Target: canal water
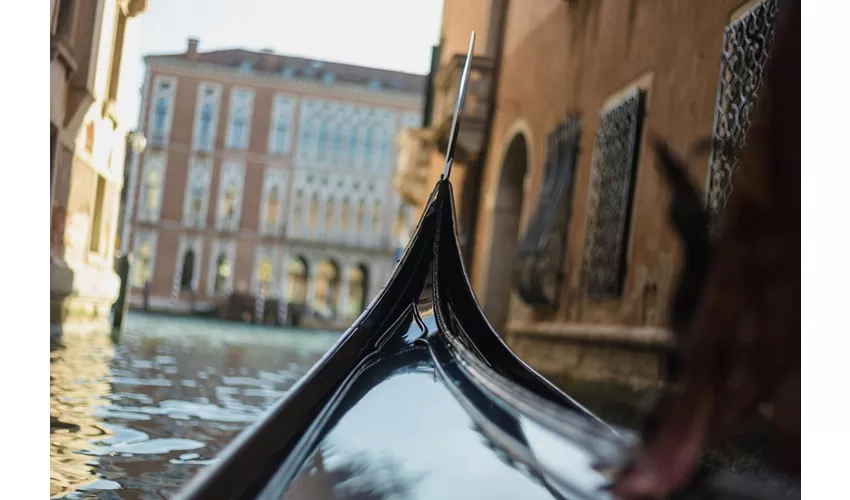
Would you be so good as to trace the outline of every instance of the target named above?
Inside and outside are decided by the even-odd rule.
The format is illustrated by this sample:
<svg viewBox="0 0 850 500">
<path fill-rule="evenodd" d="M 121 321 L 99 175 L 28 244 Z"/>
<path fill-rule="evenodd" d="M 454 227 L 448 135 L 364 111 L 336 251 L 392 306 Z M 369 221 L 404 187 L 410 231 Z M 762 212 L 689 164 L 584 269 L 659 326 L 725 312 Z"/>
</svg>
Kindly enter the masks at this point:
<svg viewBox="0 0 850 500">
<path fill-rule="evenodd" d="M 51 347 L 51 478 L 51 497 L 70 499 L 130 499 L 169 498 L 204 466 L 215 460 L 216 454 L 279 399 L 340 338 L 338 333 L 264 327 L 202 319 L 130 314 L 124 338 L 116 346 L 107 334 L 69 335 Z"/>
</svg>

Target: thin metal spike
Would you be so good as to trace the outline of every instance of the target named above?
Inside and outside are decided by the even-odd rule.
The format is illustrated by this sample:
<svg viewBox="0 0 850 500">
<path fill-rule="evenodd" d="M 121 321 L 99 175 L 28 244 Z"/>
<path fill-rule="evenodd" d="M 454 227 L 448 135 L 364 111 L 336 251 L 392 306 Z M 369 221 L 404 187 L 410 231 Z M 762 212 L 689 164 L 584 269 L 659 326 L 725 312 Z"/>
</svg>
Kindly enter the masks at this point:
<svg viewBox="0 0 850 500">
<path fill-rule="evenodd" d="M 443 173 L 441 179 L 448 180 L 450 174 L 454 156 L 455 145 L 459 129 L 459 120 L 465 101 L 467 91 L 469 74 L 475 41 L 475 32 L 472 31 L 467 55 L 463 69 L 460 82 L 457 101 L 449 137 L 447 148 L 446 159 Z"/>
</svg>

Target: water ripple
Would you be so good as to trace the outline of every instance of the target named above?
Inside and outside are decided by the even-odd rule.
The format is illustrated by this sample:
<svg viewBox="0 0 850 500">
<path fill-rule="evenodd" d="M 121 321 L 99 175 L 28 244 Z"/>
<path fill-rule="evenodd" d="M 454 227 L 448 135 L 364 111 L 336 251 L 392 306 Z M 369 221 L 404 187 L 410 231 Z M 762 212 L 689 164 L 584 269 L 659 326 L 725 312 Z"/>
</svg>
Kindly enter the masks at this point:
<svg viewBox="0 0 850 500">
<path fill-rule="evenodd" d="M 68 499 L 159 498 L 171 496 L 201 468 L 213 462 L 222 448 L 280 398 L 339 337 L 332 334 L 283 330 L 193 319 L 169 318 L 131 314 L 123 344 L 114 346 L 107 335 L 66 336 L 59 347 L 51 351 L 51 497 Z"/>
</svg>

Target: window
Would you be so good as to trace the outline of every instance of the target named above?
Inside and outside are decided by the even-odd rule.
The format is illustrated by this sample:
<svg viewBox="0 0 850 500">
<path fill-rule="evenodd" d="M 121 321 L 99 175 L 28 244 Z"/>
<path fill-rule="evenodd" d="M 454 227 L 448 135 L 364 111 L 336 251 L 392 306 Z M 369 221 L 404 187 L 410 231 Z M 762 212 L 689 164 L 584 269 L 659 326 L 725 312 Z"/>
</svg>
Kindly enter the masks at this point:
<svg viewBox="0 0 850 500">
<path fill-rule="evenodd" d="M 240 63 L 240 69 L 244 71 L 251 71 L 253 67 L 253 62 L 249 60 L 245 60 Z"/>
<path fill-rule="evenodd" d="M 232 132 L 230 148 L 233 149 L 242 149 L 246 146 L 244 145 L 245 127 L 245 118 L 242 110 L 237 110 L 236 114 L 233 121 L 233 132 Z"/>
<path fill-rule="evenodd" d="M 342 202 L 341 211 L 341 215 L 340 226 L 343 230 L 347 229 L 347 220 L 349 216 L 350 208 L 350 201 L 348 197 L 344 197 Z"/>
<path fill-rule="evenodd" d="M 195 254 L 192 249 L 187 249 L 183 256 L 181 273 L 180 284 L 180 291 L 191 291 L 194 287 L 194 276 Z"/>
<path fill-rule="evenodd" d="M 358 151 L 357 130 L 355 127 L 352 127 L 349 137 L 348 150 L 349 163 L 353 164 L 356 157 Z"/>
<path fill-rule="evenodd" d="M 358 204 L 355 222 L 355 231 L 358 235 L 362 233 L 366 214 L 366 204 L 365 200 L 361 200 Z"/>
<path fill-rule="evenodd" d="M 158 208 L 159 197 L 160 193 L 160 176 L 158 171 L 150 171 L 147 176 L 145 187 L 145 208 L 152 214 L 156 212 Z"/>
<path fill-rule="evenodd" d="M 297 257 L 288 261 L 287 268 L 287 273 L 285 297 L 288 303 L 295 304 L 305 304 L 307 297 L 307 289 L 308 267 L 306 259 L 302 257 Z"/>
<path fill-rule="evenodd" d="M 205 191 L 203 187 L 199 186 L 192 187 L 191 195 L 192 197 L 190 208 L 192 220 L 195 224 L 199 224 L 202 222 L 203 212 L 203 198 Z"/>
<path fill-rule="evenodd" d="M 90 235 L 90 251 L 96 253 L 100 253 L 102 249 L 103 231 L 104 233 L 103 220 L 103 209 L 106 185 L 106 179 L 98 174 L 97 179 L 91 230 Z"/>
<path fill-rule="evenodd" d="M 277 186 L 274 186 L 269 196 L 266 207 L 265 216 L 265 222 L 269 231 L 277 231 L 277 224 L 279 208 L 280 204 L 279 203 L 277 191 Z"/>
<path fill-rule="evenodd" d="M 335 201 L 333 197 L 329 197 L 326 203 L 325 222 L 325 230 L 328 231 L 333 229 L 335 225 L 335 209 L 336 211 Z"/>
<path fill-rule="evenodd" d="M 373 145 L 374 136 L 374 132 L 371 127 L 366 129 L 365 134 L 363 148 L 363 152 L 366 159 L 368 162 L 371 158 Z"/>
<path fill-rule="evenodd" d="M 318 138 L 318 142 L 317 146 L 319 158 L 321 159 L 325 157 L 326 150 L 327 146 L 328 135 L 327 124 L 323 121 L 319 127 Z"/>
<path fill-rule="evenodd" d="M 251 110 L 253 103 L 253 91 L 247 90 L 232 90 L 231 96 L 227 136 L 227 147 L 230 149 L 246 149 L 250 138 L 251 116 Z"/>
<path fill-rule="evenodd" d="M 381 135 L 380 155 L 382 162 L 388 161 L 390 157 L 390 134 L 391 134 L 389 130 L 385 130 Z"/>
<path fill-rule="evenodd" d="M 317 227 L 318 221 L 318 209 L 319 211 L 318 195 L 314 193 L 311 198 L 308 219 L 308 225 L 311 230 L 313 230 Z"/>
<path fill-rule="evenodd" d="M 260 295 L 265 296 L 269 293 L 272 279 L 272 264 L 271 259 L 267 257 L 263 257 L 258 267 L 257 278 Z"/>
<path fill-rule="evenodd" d="M 613 299 L 621 296 L 626 271 L 627 253 L 631 221 L 634 186 L 643 115 L 644 90 L 634 90 L 615 105 L 600 114 L 592 158 L 593 162 L 591 171 L 582 272 L 582 279 L 587 295 L 593 299 Z"/>
<path fill-rule="evenodd" d="M 373 234 L 378 234 L 380 230 L 381 212 L 382 207 L 380 201 L 376 201 L 373 206 L 372 215 L 372 225 L 371 229 Z"/>
<path fill-rule="evenodd" d="M 225 292 L 225 287 L 231 274 L 231 265 L 226 254 L 221 253 L 216 261 L 216 272 L 214 284 L 214 294 L 217 296 Z"/>
<path fill-rule="evenodd" d="M 379 90 L 381 86 L 381 85 L 380 81 L 376 79 L 372 79 L 368 84 L 368 88 L 371 90 Z"/>
<path fill-rule="evenodd" d="M 326 85 L 333 85 L 335 81 L 335 77 L 333 73 L 329 72 L 326 72 L 323 76 L 323 83 Z"/>
<path fill-rule="evenodd" d="M 206 150 L 211 149 L 211 131 L 213 116 L 213 109 L 211 104 L 205 104 L 202 109 L 200 120 L 200 126 L 199 145 L 200 149 Z"/>
<path fill-rule="evenodd" d="M 343 124 L 337 124 L 334 129 L 333 142 L 332 140 L 334 154 L 337 155 L 341 154 L 343 149 Z"/>
<path fill-rule="evenodd" d="M 233 220 L 232 219 L 235 214 L 235 206 L 236 202 L 237 190 L 235 186 L 231 185 L 226 188 L 222 204 L 221 214 L 224 218 Z"/>
<path fill-rule="evenodd" d="M 290 65 L 289 67 L 288 65 L 283 68 L 281 73 L 284 78 L 287 79 L 292 79 L 294 76 L 294 70 Z"/>
<path fill-rule="evenodd" d="M 275 128 L 273 146 L 273 153 L 282 153 L 286 150 L 287 136 L 287 119 L 284 117 L 279 117 L 276 124 Z"/>
<path fill-rule="evenodd" d="M 348 297 L 346 305 L 346 319 L 354 319 L 366 308 L 367 290 L 366 291 L 367 282 L 366 278 L 367 272 L 364 265 L 350 267 L 347 271 L 349 277 L 348 284 L 349 287 L 347 291 Z"/>
<path fill-rule="evenodd" d="M 165 97 L 159 97 L 155 106 L 154 123 L 154 134 L 161 135 L 165 133 L 165 123 L 168 111 L 168 105 Z"/>
<path fill-rule="evenodd" d="M 303 193 L 300 189 L 296 193 L 294 202 L 293 213 L 293 217 L 294 221 L 300 225 L 301 220 L 303 211 Z"/>
</svg>

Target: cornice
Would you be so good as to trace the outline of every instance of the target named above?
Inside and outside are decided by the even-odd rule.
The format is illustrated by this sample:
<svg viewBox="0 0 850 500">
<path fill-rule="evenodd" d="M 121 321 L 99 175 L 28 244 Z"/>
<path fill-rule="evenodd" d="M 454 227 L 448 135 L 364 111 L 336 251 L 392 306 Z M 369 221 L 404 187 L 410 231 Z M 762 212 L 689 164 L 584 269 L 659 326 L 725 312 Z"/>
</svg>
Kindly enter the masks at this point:
<svg viewBox="0 0 850 500">
<path fill-rule="evenodd" d="M 329 86 L 314 80 L 297 77 L 287 78 L 277 73 L 258 71 L 247 72 L 237 68 L 200 61 L 189 61 L 174 57 L 162 56 L 148 57 L 144 59 L 149 69 L 170 69 L 190 76 L 212 78 L 227 78 L 235 80 L 233 84 L 243 83 L 276 87 L 283 91 L 302 93 L 331 92 L 338 95 L 342 99 L 358 96 L 358 100 L 367 101 L 376 105 L 386 105 L 400 107 L 408 107 L 417 110 L 421 107 L 424 96 L 420 94 L 386 90 L 376 91 L 357 85 L 338 82 Z"/>
</svg>

